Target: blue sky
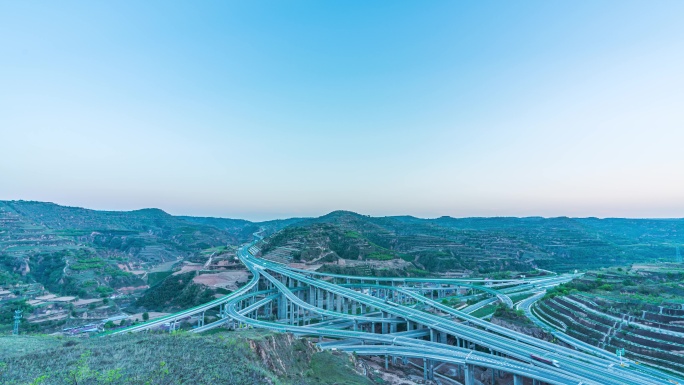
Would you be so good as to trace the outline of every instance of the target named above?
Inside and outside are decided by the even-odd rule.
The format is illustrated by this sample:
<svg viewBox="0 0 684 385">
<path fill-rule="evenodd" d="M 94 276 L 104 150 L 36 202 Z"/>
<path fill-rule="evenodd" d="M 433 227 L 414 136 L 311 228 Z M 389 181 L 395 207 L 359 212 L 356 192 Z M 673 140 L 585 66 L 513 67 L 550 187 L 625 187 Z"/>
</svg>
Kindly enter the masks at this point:
<svg viewBox="0 0 684 385">
<path fill-rule="evenodd" d="M 459 216 L 577 216 L 684 217 L 684 1 L 600 1 L 562 2 L 446 1 L 328 2 L 314 1 L 92 2 L 0 1 L 0 199 L 40 200 L 99 209 L 162 208 L 170 213 L 259 219 L 319 215 L 341 208 L 373 215 Z"/>
</svg>

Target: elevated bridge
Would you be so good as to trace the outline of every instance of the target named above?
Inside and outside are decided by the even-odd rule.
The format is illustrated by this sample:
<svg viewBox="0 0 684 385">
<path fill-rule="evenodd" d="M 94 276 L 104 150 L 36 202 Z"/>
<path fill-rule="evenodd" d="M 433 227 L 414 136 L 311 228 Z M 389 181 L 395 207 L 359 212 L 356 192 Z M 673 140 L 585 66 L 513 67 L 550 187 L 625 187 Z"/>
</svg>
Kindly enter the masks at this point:
<svg viewBox="0 0 684 385">
<path fill-rule="evenodd" d="M 380 278 L 327 274 L 290 268 L 284 265 L 255 257 L 259 250 L 256 241 L 238 249 L 238 257 L 252 274 L 250 281 L 236 292 L 205 304 L 158 319 L 109 333 L 114 334 L 148 330 L 164 325 L 176 325 L 178 321 L 192 316 L 198 318 L 198 326 L 191 331 L 198 333 L 218 327 L 239 328 L 249 327 L 319 337 L 321 348 L 344 350 L 360 355 L 384 357 L 386 365 L 422 365 L 425 380 L 434 379 L 436 368 L 443 363 L 456 367 L 456 379 L 466 385 L 475 385 L 474 368 L 490 369 L 493 377 L 505 372 L 513 375 L 515 385 L 531 384 L 586 385 L 650 385 L 680 382 L 679 378 L 663 372 L 616 365 L 617 358 L 567 348 L 501 327 L 445 305 L 442 299 L 465 289 L 475 298 L 512 307 L 511 294 L 529 293 L 535 290 L 569 281 L 575 275 L 555 276 L 546 278 L 487 281 L 480 280 L 386 277 Z M 205 324 L 204 315 L 208 310 L 219 316 L 217 321 Z"/>
</svg>

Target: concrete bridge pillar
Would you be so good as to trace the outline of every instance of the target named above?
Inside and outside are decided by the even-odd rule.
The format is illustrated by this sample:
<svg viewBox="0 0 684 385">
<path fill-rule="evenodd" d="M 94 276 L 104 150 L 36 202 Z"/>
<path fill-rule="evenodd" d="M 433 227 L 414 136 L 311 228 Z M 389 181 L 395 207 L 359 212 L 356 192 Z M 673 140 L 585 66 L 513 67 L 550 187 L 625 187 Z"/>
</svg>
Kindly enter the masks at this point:
<svg viewBox="0 0 684 385">
<path fill-rule="evenodd" d="M 390 326 L 390 333 L 396 333 L 397 331 L 397 323 L 391 323 Z"/>
<path fill-rule="evenodd" d="M 388 330 L 388 323 L 384 322 L 382 322 L 381 327 L 381 334 L 387 334 Z M 383 319 L 387 318 L 388 314 L 384 312 L 382 312 L 382 317 Z"/>
<path fill-rule="evenodd" d="M 424 380 L 428 380 L 428 372 L 427 359 L 425 358 L 423 358 L 424 376 Z"/>
<path fill-rule="evenodd" d="M 523 385 L 523 377 L 517 374 L 514 374 L 513 381 L 513 385 Z"/>
<path fill-rule="evenodd" d="M 323 306 L 323 293 L 322 289 L 318 288 L 316 288 L 316 297 L 317 301 L 316 305 L 318 308 L 322 308 Z"/>
<path fill-rule="evenodd" d="M 540 381 L 536 379 L 533 379 L 533 385 L 540 385 Z"/>
<path fill-rule="evenodd" d="M 277 305 L 278 309 L 277 311 L 278 313 L 278 319 L 286 319 L 287 317 L 287 299 L 283 293 L 279 297 Z"/>
<path fill-rule="evenodd" d="M 464 380 L 465 384 L 463 385 L 474 385 L 474 368 L 473 364 L 466 364 L 465 367 L 465 376 Z"/>
</svg>

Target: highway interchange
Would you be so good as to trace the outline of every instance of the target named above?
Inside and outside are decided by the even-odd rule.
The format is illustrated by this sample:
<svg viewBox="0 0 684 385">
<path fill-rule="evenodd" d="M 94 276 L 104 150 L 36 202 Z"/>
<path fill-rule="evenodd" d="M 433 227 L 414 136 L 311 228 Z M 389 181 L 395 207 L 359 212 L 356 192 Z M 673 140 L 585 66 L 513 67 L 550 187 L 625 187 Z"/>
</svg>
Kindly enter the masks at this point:
<svg viewBox="0 0 684 385">
<path fill-rule="evenodd" d="M 471 291 L 480 305 L 497 301 L 513 307 L 509 294 L 538 293 L 517 304 L 536 323 L 545 328 L 550 329 L 530 312 L 531 304 L 542 296 L 545 288 L 570 280 L 573 276 L 555 276 L 538 279 L 488 281 L 489 288 L 482 280 L 411 278 L 361 277 L 320 273 L 296 269 L 253 256 L 257 251 L 258 238 L 254 243 L 239 248 L 238 256 L 252 274 L 251 280 L 237 291 L 203 305 L 145 323 L 118 330 L 111 334 L 148 330 L 164 324 L 175 325 L 176 321 L 195 315 L 200 320 L 193 332 L 201 332 L 220 326 L 261 328 L 319 338 L 321 348 L 341 350 L 362 355 L 384 357 L 387 364 L 422 362 L 424 379 L 435 379 L 435 366 L 444 362 L 456 367 L 466 385 L 474 385 L 475 367 L 491 370 L 492 378 L 497 373 L 512 373 L 515 385 L 526 383 L 632 385 L 665 384 L 682 382 L 679 378 L 643 365 L 619 365 L 617 358 L 602 350 L 571 338 L 556 330 L 549 330 L 560 340 L 578 349 L 568 348 L 513 331 L 468 314 L 473 307 L 457 310 L 443 304 L 440 299 L 458 289 Z M 220 320 L 204 325 L 204 312 L 218 308 Z M 449 383 L 447 376 L 439 375 L 443 383 Z"/>
</svg>

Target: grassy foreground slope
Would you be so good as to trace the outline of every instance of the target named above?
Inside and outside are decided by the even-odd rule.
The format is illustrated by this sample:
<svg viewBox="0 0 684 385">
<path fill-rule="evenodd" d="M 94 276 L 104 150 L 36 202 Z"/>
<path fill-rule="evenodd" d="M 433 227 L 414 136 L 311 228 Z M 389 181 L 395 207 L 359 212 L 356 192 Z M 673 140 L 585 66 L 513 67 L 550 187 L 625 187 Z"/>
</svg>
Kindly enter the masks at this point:
<svg viewBox="0 0 684 385">
<path fill-rule="evenodd" d="M 244 385 L 253 384 L 312 385 L 345 384 L 356 385 L 373 384 L 367 378 L 356 374 L 351 356 L 317 351 L 314 345 L 303 339 L 296 339 L 291 335 L 251 331 L 227 332 L 207 335 L 177 334 L 136 334 L 103 338 L 79 339 L 69 339 L 39 336 L 0 337 L 0 383 L 5 384 L 151 384 L 227 384 Z"/>
</svg>

